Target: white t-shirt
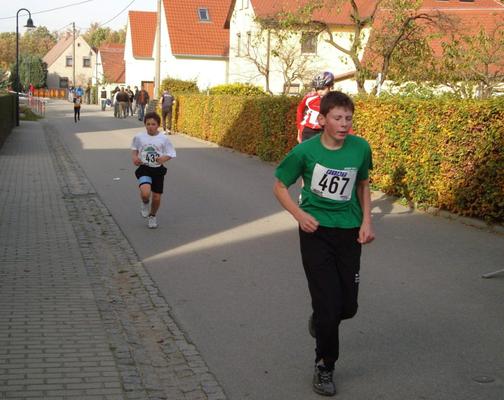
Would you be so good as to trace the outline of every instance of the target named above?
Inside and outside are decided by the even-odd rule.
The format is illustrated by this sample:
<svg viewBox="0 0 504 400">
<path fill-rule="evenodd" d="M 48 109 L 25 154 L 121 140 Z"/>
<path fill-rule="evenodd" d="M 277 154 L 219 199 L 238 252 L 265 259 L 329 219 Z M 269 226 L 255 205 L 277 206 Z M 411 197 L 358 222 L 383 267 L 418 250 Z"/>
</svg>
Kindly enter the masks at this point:
<svg viewBox="0 0 504 400">
<path fill-rule="evenodd" d="M 143 132 L 136 135 L 133 139 L 131 147 L 132 150 L 138 150 L 138 155 L 140 159 L 144 164 L 154 168 L 162 166 L 156 161 L 157 157 L 164 156 L 168 156 L 172 158 L 176 158 L 176 152 L 168 137 L 161 133 L 151 136 L 147 132 Z"/>
</svg>

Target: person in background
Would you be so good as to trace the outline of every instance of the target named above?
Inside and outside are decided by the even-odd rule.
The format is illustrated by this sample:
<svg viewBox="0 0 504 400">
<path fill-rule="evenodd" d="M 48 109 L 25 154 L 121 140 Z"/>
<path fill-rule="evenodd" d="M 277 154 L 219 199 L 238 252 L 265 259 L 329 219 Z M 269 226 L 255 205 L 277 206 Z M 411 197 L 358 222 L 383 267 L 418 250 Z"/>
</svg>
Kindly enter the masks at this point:
<svg viewBox="0 0 504 400">
<path fill-rule="evenodd" d="M 74 122 L 77 123 L 78 119 L 80 122 L 80 114 L 82 99 L 82 97 L 76 94 L 73 99 L 74 111 Z"/>
<path fill-rule="evenodd" d="M 128 110 L 127 115 L 129 115 L 133 116 L 133 107 L 134 97 L 134 93 L 131 89 L 130 86 L 127 86 L 126 92 L 128 95 L 129 100 L 128 103 Z"/>
<path fill-rule="evenodd" d="M 162 116 L 162 122 L 163 130 L 166 134 L 171 135 L 172 117 L 173 105 L 175 102 L 174 96 L 167 90 L 164 89 L 161 102 Z"/>
<path fill-rule="evenodd" d="M 297 140 L 300 143 L 323 131 L 323 126 L 322 128 L 318 121 L 318 116 L 320 108 L 320 104 L 322 97 L 330 91 L 334 83 L 334 76 L 331 72 L 325 71 L 315 76 L 312 82 L 313 91 L 309 93 L 302 99 L 297 108 L 296 119 L 297 129 L 298 133 Z"/>
<path fill-rule="evenodd" d="M 144 89 L 143 84 L 142 87 L 138 95 L 137 104 L 139 108 L 138 111 L 138 120 L 142 121 L 144 120 L 145 108 L 146 106 L 149 102 L 149 96 L 148 92 Z"/>
</svg>

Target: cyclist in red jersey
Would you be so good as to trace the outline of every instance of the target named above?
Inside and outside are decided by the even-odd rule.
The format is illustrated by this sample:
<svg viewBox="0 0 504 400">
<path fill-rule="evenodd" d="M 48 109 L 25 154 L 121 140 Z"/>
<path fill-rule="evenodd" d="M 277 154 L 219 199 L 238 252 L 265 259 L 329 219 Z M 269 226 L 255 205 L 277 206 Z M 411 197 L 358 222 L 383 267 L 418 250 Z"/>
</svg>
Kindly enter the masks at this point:
<svg viewBox="0 0 504 400">
<path fill-rule="evenodd" d="M 323 131 L 323 127 L 321 127 L 318 121 L 318 117 L 320 109 L 320 102 L 322 97 L 330 91 L 334 83 L 334 76 L 331 72 L 325 71 L 315 76 L 312 82 L 313 91 L 307 94 L 298 105 L 297 110 L 296 122 L 298 131 L 298 135 L 297 139 L 299 143 L 304 141 Z"/>
</svg>

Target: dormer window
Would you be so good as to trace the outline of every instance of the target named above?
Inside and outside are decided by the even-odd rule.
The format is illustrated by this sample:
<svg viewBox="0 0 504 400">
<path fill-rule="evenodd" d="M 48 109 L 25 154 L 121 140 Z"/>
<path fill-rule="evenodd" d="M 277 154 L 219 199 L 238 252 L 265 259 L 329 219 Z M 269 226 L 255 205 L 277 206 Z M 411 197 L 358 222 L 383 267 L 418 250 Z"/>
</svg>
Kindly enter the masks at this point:
<svg viewBox="0 0 504 400">
<path fill-rule="evenodd" d="M 200 21 L 205 22 L 210 22 L 210 18 L 208 8 L 198 8 L 198 14 Z"/>
</svg>

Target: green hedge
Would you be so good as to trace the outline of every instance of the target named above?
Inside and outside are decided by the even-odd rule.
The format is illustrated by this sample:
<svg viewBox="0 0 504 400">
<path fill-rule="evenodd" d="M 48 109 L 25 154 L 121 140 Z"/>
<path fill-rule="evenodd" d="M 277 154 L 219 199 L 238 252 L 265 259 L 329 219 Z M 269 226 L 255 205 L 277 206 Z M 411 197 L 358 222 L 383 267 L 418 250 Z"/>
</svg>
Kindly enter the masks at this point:
<svg viewBox="0 0 504 400">
<path fill-rule="evenodd" d="M 504 222 L 504 97 L 484 101 L 439 99 L 419 100 L 408 98 L 392 98 L 382 99 L 371 97 L 356 99 L 355 131 L 369 141 L 373 149 L 374 169 L 372 176 L 373 186 L 386 193 L 404 198 L 422 207 L 437 207 L 462 215 L 477 217 L 493 222 Z M 175 117 L 175 130 L 256 156 L 267 161 L 279 161 L 296 143 L 295 110 L 300 98 L 294 97 L 270 97 L 264 96 L 250 97 L 228 96 L 181 95 L 177 98 Z"/>
<path fill-rule="evenodd" d="M 16 99 L 14 95 L 6 94 L 0 94 L 0 148 L 7 137 L 15 126 L 16 122 Z"/>
</svg>

